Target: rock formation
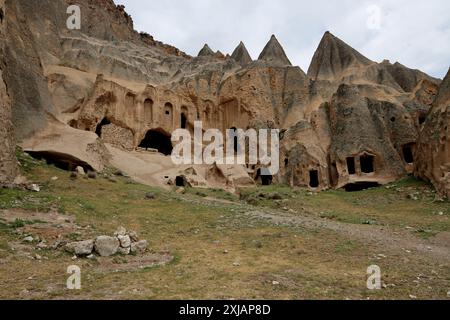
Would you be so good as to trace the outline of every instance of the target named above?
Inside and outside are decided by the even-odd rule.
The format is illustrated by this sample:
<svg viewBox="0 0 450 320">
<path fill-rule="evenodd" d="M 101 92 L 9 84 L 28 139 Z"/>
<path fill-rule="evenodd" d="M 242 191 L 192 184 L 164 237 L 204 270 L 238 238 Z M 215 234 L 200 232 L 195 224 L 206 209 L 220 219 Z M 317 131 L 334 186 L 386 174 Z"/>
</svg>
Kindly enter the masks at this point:
<svg viewBox="0 0 450 320">
<path fill-rule="evenodd" d="M 237 186 L 276 182 L 319 190 L 330 188 L 345 188 L 353 190 L 398 180 L 423 164 L 417 144 L 419 133 L 427 119 L 431 104 L 436 111 L 438 101 L 433 104 L 441 81 L 397 63 L 371 61 L 329 32 L 325 33 L 316 51 L 307 74 L 298 67 L 292 66 L 281 44 L 273 35 L 256 61 L 252 61 L 244 44 L 240 43 L 231 56 L 215 52 L 206 44 L 196 57 L 191 57 L 178 49 L 155 40 L 149 34 L 134 32 L 132 18 L 111 0 L 77 0 L 83 15 L 81 30 L 69 30 L 66 26 L 68 0 L 6 1 L 8 32 L 4 33 L 6 47 L 4 59 L 7 67 L 3 74 L 11 99 L 15 136 L 25 150 L 69 170 L 79 167 L 100 170 L 109 163 L 141 182 L 159 186 L 176 185 L 185 186 L 222 187 L 233 191 Z M 172 149 L 171 135 L 174 129 L 185 128 L 192 131 L 195 120 L 203 121 L 203 129 L 215 128 L 223 131 L 234 128 L 276 128 L 281 130 L 281 171 L 272 177 L 261 176 L 263 165 L 227 166 L 218 164 L 210 166 L 174 166 L 167 157 Z M 448 154 L 435 163 L 448 163 Z M 426 169 L 417 169 L 423 177 Z M 425 128 L 420 139 L 426 139 Z"/>
<path fill-rule="evenodd" d="M 244 43 L 241 41 L 240 43 L 233 52 L 231 56 L 234 60 L 238 62 L 243 67 L 247 65 L 253 61 Z"/>
<path fill-rule="evenodd" d="M 430 181 L 436 188 L 441 196 L 450 198 L 450 133 L 449 129 L 450 123 L 450 69 L 439 88 L 439 92 L 427 118 L 423 126 L 420 136 L 416 153 L 417 161 L 415 168 L 415 175 L 420 178 Z"/>
<path fill-rule="evenodd" d="M 3 58 L 5 47 L 4 49 L 6 18 L 7 11 L 4 4 L 4 0 L 0 0 L 0 185 L 11 184 L 14 180 L 17 174 L 17 161 L 15 155 L 15 146 L 12 122 L 11 119 L 11 109 L 10 100 L 6 84 L 3 79 L 3 73 L 6 68 L 6 64 Z"/>
<path fill-rule="evenodd" d="M 214 51 L 210 48 L 208 44 L 205 44 L 203 48 L 199 51 L 198 56 L 201 57 L 209 56 L 213 56 L 215 55 Z"/>
<path fill-rule="evenodd" d="M 347 70 L 351 74 L 351 69 L 356 69 L 373 64 L 373 62 L 327 31 L 323 37 L 316 52 L 315 53 L 308 71 L 308 76 L 315 80 L 333 80 L 344 75 Z"/>
<path fill-rule="evenodd" d="M 261 53 L 258 59 L 264 61 L 277 64 L 284 66 L 291 65 L 291 63 L 288 58 L 283 48 L 275 36 L 276 35 L 272 35 L 271 38 Z"/>
</svg>

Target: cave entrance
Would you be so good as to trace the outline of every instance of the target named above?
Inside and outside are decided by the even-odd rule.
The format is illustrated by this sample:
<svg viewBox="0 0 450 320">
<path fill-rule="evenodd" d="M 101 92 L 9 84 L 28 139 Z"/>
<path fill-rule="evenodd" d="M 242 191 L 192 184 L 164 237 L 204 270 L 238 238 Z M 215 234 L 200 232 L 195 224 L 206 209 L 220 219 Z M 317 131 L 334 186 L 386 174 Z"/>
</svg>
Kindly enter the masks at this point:
<svg viewBox="0 0 450 320">
<path fill-rule="evenodd" d="M 380 184 L 376 182 L 359 182 L 355 183 L 347 184 L 345 187 L 345 191 L 350 192 L 356 192 L 365 190 L 378 187 L 380 186 Z"/>
<path fill-rule="evenodd" d="M 182 176 L 177 176 L 175 180 L 175 185 L 178 187 L 186 187 L 186 181 L 184 177 Z"/>
<path fill-rule="evenodd" d="M 256 180 L 261 179 L 261 183 L 263 186 L 267 186 L 272 185 L 273 181 L 273 177 L 270 173 L 270 171 L 266 168 L 262 168 L 257 170 Z"/>
<path fill-rule="evenodd" d="M 318 188 L 320 184 L 319 181 L 319 174 L 318 170 L 310 170 L 309 175 L 310 173 L 310 179 L 309 186 L 312 188 Z"/>
<path fill-rule="evenodd" d="M 85 172 L 92 171 L 96 171 L 89 164 L 77 158 L 70 155 L 61 153 L 44 151 L 40 152 L 36 152 L 28 151 L 28 154 L 35 159 L 41 160 L 45 160 L 48 165 L 52 165 L 62 170 L 69 171 L 74 171 L 78 167 L 82 167 Z"/>
<path fill-rule="evenodd" d="M 408 145 L 404 145 L 403 148 L 402 147 L 404 161 L 408 164 L 412 164 L 414 163 L 413 148 L 414 144 L 406 144 Z"/>
<path fill-rule="evenodd" d="M 149 130 L 146 134 L 144 138 L 139 145 L 140 148 L 149 149 L 155 149 L 166 156 L 171 155 L 173 148 L 170 135 L 167 135 L 159 131 L 153 130 Z"/>
<path fill-rule="evenodd" d="M 419 125 L 421 125 L 425 123 L 427 116 L 428 115 L 420 115 L 419 118 Z"/>
<path fill-rule="evenodd" d="M 102 128 L 107 125 L 110 125 L 111 123 L 107 118 L 103 118 L 101 122 L 97 125 L 95 132 L 97 135 L 97 136 L 101 138 L 102 136 Z"/>
<path fill-rule="evenodd" d="M 374 163 L 375 157 L 371 155 L 365 154 L 360 157 L 361 172 L 364 173 L 368 174 L 373 173 L 375 172 L 375 168 Z"/>
<path fill-rule="evenodd" d="M 347 163 L 348 174 L 350 175 L 354 175 L 356 174 L 356 170 L 355 159 L 354 157 L 349 157 L 346 159 Z"/>
</svg>

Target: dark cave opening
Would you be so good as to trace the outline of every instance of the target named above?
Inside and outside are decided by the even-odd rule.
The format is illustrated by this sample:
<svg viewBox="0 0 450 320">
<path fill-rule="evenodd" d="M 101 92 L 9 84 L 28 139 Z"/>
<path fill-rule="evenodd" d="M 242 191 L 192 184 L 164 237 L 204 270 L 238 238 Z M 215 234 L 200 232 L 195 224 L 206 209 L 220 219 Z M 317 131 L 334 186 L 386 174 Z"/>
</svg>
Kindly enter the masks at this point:
<svg viewBox="0 0 450 320">
<path fill-rule="evenodd" d="M 412 164 L 414 163 L 413 148 L 413 144 L 406 144 L 408 145 L 404 145 L 402 149 L 403 153 L 404 161 L 408 164 Z"/>
<path fill-rule="evenodd" d="M 184 177 L 182 176 L 177 176 L 175 180 L 175 185 L 178 187 L 184 187 L 186 186 L 186 182 Z"/>
<path fill-rule="evenodd" d="M 35 159 L 40 160 L 45 160 L 48 165 L 53 165 L 58 168 L 62 170 L 69 171 L 74 171 L 78 167 L 82 167 L 85 172 L 95 171 L 90 165 L 83 161 L 77 158 L 70 155 L 61 153 L 44 151 L 40 152 L 29 151 L 28 154 Z"/>
<path fill-rule="evenodd" d="M 364 173 L 368 174 L 370 173 L 374 173 L 375 171 L 374 163 L 375 157 L 371 155 L 362 155 L 360 158 L 361 172 Z"/>
<path fill-rule="evenodd" d="M 266 168 L 261 168 L 263 169 L 258 169 L 257 172 L 256 178 L 255 180 L 261 179 L 261 183 L 263 186 L 267 186 L 272 185 L 273 181 L 273 177 L 270 173 L 270 171 Z"/>
<path fill-rule="evenodd" d="M 380 186 L 380 184 L 376 182 L 356 182 L 358 183 L 354 183 L 348 184 L 344 187 L 346 192 L 356 192 L 365 190 L 373 188 L 376 188 Z"/>
<path fill-rule="evenodd" d="M 318 170 L 310 170 L 309 175 L 310 173 L 310 181 L 309 185 L 311 188 L 315 188 L 319 187 L 320 183 L 319 182 L 319 174 Z"/>
<path fill-rule="evenodd" d="M 349 157 L 346 159 L 347 165 L 347 167 L 349 175 L 354 175 L 356 174 L 356 170 L 355 159 L 354 157 Z"/>
<path fill-rule="evenodd" d="M 166 156 L 171 155 L 173 148 L 170 135 L 167 135 L 159 131 L 153 130 L 149 130 L 146 134 L 144 138 L 139 145 L 140 148 L 147 149 L 155 149 Z"/>
<path fill-rule="evenodd" d="M 102 136 L 102 128 L 107 125 L 110 125 L 111 123 L 107 118 L 103 118 L 101 122 L 97 125 L 95 133 L 97 134 L 97 136 L 101 138 Z"/>
<path fill-rule="evenodd" d="M 421 125 L 425 123 L 426 119 L 426 115 L 422 115 L 420 116 L 419 117 L 419 125 Z"/>
<path fill-rule="evenodd" d="M 186 115 L 184 114 L 186 113 L 181 113 L 181 117 L 180 121 L 181 123 L 181 127 L 182 129 L 186 129 L 187 127 L 187 122 L 188 120 Z"/>
</svg>

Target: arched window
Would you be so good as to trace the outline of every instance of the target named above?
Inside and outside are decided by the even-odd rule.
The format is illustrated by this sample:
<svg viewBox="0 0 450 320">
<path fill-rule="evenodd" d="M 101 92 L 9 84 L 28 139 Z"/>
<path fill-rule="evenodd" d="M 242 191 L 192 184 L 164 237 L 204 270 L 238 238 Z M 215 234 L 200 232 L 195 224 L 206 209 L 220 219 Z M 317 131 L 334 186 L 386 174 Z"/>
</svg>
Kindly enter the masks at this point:
<svg viewBox="0 0 450 320">
<path fill-rule="evenodd" d="M 154 103 L 152 99 L 149 98 L 144 101 L 144 118 L 146 123 L 152 123 L 153 121 L 153 105 Z"/>
<path fill-rule="evenodd" d="M 414 155 L 413 153 L 414 143 L 409 143 L 411 144 L 407 144 L 402 147 L 404 161 L 408 164 L 413 164 L 414 162 Z"/>
<path fill-rule="evenodd" d="M 170 103 L 166 103 L 164 109 L 164 113 L 166 116 L 170 116 L 171 118 L 173 111 L 173 105 Z"/>
<path fill-rule="evenodd" d="M 182 129 L 186 129 L 187 128 L 188 116 L 188 109 L 186 107 L 182 107 L 181 109 L 180 122 L 180 126 Z"/>
</svg>

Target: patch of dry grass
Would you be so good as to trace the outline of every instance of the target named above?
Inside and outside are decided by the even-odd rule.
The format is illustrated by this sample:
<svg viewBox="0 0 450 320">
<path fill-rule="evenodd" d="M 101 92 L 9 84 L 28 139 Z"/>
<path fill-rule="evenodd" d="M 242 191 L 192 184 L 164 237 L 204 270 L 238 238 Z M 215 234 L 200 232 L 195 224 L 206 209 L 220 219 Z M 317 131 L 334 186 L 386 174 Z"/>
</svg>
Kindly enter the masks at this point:
<svg viewBox="0 0 450 320">
<path fill-rule="evenodd" d="M 102 269 L 102 260 L 72 260 L 71 256 L 59 251 L 36 251 L 32 245 L 27 248 L 31 255 L 39 253 L 41 260 L 33 260 L 11 249 L 11 245 L 20 241 L 20 237 L 10 227 L 0 227 L 0 298 L 25 299 L 299 299 L 408 299 L 410 295 L 425 299 L 437 298 L 445 299 L 450 288 L 450 271 L 447 263 L 402 252 L 385 252 L 382 248 L 355 240 L 329 230 L 276 226 L 266 221 L 252 219 L 242 213 L 247 207 L 235 199 L 235 204 L 219 203 L 214 206 L 204 200 L 204 196 L 190 192 L 184 196 L 132 183 L 127 179 L 119 176 L 115 183 L 101 176 L 95 180 L 80 178 L 74 181 L 69 178 L 68 173 L 42 164 L 27 162 L 26 175 L 44 187 L 40 193 L 8 190 L 2 190 L 0 194 L 0 208 L 19 207 L 28 210 L 56 210 L 67 215 L 73 215 L 80 226 L 92 226 L 92 232 L 111 234 L 119 225 L 137 231 L 142 238 L 149 240 L 153 252 L 169 252 L 175 258 L 168 265 L 138 270 L 115 272 Z M 295 191 L 273 187 L 265 191 L 282 193 L 290 207 L 303 206 L 316 211 L 333 209 L 339 220 L 351 222 L 360 213 L 379 222 L 396 225 L 411 224 L 422 226 L 441 221 L 430 214 L 436 210 L 448 209 L 448 204 L 434 203 L 426 201 L 413 202 L 404 198 L 390 204 L 397 196 L 391 189 L 373 190 L 358 194 L 346 194 L 339 192 L 328 192 L 312 197 L 305 191 Z M 382 267 L 384 290 L 372 292 L 366 289 L 367 267 L 375 263 Z M 70 291 L 66 289 L 66 267 L 73 264 L 80 266 L 82 271 L 82 291 Z M 157 193 L 156 200 L 145 200 L 146 192 Z M 435 229 L 446 230 L 446 219 L 444 225 Z"/>
</svg>

